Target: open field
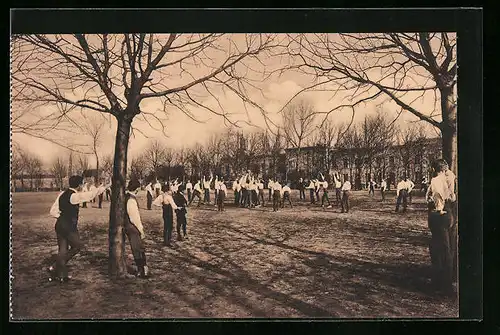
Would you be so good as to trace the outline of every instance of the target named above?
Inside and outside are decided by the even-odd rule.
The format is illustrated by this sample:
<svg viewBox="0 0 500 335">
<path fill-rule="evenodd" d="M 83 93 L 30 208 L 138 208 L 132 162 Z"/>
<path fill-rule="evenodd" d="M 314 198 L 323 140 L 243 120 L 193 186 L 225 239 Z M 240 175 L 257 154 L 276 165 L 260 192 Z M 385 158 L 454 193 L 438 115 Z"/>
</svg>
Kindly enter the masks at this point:
<svg viewBox="0 0 500 335">
<path fill-rule="evenodd" d="M 141 318 L 184 318 L 309 317 L 357 318 L 386 317 L 458 317 L 458 299 L 434 296 L 429 288 L 430 262 L 428 251 L 429 235 L 422 197 L 415 197 L 408 213 L 394 213 L 394 193 L 383 204 L 378 193 L 373 199 L 364 191 L 353 192 L 351 199 L 352 212 L 345 214 L 335 207 L 326 211 L 305 203 L 273 213 L 270 207 L 249 210 L 227 206 L 225 212 L 217 212 L 214 205 L 188 208 L 188 240 L 174 243 L 172 248 L 162 247 L 162 221 L 160 208 L 147 211 L 144 191 L 138 195 L 146 236 L 146 246 L 151 278 L 110 281 L 106 275 L 109 202 L 104 202 L 104 209 L 93 208 L 81 209 L 79 227 L 82 239 L 89 250 L 70 261 L 70 272 L 75 280 L 63 285 L 48 282 L 43 262 L 58 249 L 53 225 L 56 221 L 47 214 L 57 193 L 13 193 L 12 254 L 12 309 L 14 319 Z M 127 263 L 134 264 L 130 257 Z"/>
</svg>

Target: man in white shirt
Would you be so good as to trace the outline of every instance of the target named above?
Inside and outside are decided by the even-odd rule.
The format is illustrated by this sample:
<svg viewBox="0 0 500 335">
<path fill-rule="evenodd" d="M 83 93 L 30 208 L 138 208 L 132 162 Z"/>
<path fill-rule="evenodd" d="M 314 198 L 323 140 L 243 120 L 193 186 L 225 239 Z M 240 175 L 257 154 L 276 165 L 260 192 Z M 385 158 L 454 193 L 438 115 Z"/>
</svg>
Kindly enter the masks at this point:
<svg viewBox="0 0 500 335">
<path fill-rule="evenodd" d="M 126 197 L 126 209 L 127 213 L 124 228 L 130 244 L 131 249 L 137 269 L 136 277 L 146 278 L 148 275 L 148 269 L 146 261 L 145 247 L 143 241 L 145 235 L 139 211 L 137 200 L 135 194 L 141 185 L 138 180 L 131 179 L 128 184 L 125 199 Z"/>
<path fill-rule="evenodd" d="M 173 228 L 173 214 L 178 208 L 172 196 L 172 193 L 167 184 L 163 189 L 163 193 L 152 202 L 154 206 L 162 207 L 163 212 L 162 213 L 164 224 L 163 237 L 164 235 L 164 246 L 171 246 L 171 239 Z"/>
<path fill-rule="evenodd" d="M 83 185 L 81 189 L 81 191 L 86 192 L 88 192 L 90 189 L 90 187 L 87 181 L 84 181 Z M 87 208 L 87 201 L 86 201 L 82 203 L 82 208 Z"/>
<path fill-rule="evenodd" d="M 403 180 L 402 180 L 397 184 L 397 188 L 396 192 L 397 200 L 395 212 L 398 212 L 400 206 L 402 202 L 403 205 L 403 212 L 406 212 L 407 208 L 407 200 L 409 191 L 411 187 L 411 185 L 408 181 L 406 175 L 403 175 Z"/>
<path fill-rule="evenodd" d="M 213 176 L 211 175 L 209 180 L 204 177 L 206 176 L 203 176 L 203 180 L 204 198 L 204 203 L 209 204 L 210 204 L 210 184 L 211 184 L 213 180 Z"/>
<path fill-rule="evenodd" d="M 269 179 L 267 184 L 268 192 L 269 198 L 268 196 L 268 201 L 270 202 L 272 201 L 273 189 L 273 180 L 271 179 Z"/>
<path fill-rule="evenodd" d="M 314 180 L 310 180 L 309 184 L 307 188 L 308 189 L 309 189 L 310 194 L 310 198 L 311 204 L 315 204 L 315 184 Z"/>
<path fill-rule="evenodd" d="M 345 180 L 341 190 L 342 190 L 341 212 L 344 213 L 344 212 L 347 213 L 349 212 L 349 197 L 351 189 L 351 184 L 349 180 Z"/>
<path fill-rule="evenodd" d="M 337 173 L 334 174 L 334 178 L 336 197 L 336 204 L 338 207 L 341 203 L 342 197 L 342 183 Z"/>
<path fill-rule="evenodd" d="M 291 208 L 293 208 L 290 195 L 291 195 L 291 190 L 288 184 L 284 184 L 286 185 L 282 188 L 281 194 L 282 198 L 281 204 L 281 208 L 285 208 L 284 207 L 285 200 L 288 200 L 289 203 Z"/>
<path fill-rule="evenodd" d="M 415 186 L 415 184 L 409 179 L 407 179 L 408 187 L 408 199 L 409 204 L 412 204 L 412 192 Z"/>
<path fill-rule="evenodd" d="M 279 181 L 275 181 L 274 183 L 273 181 L 273 211 L 278 211 L 279 206 L 280 208 L 281 200 L 281 193 L 282 187 Z"/>
<path fill-rule="evenodd" d="M 80 239 L 77 226 L 79 214 L 79 204 L 87 202 L 104 192 L 108 185 L 97 188 L 93 191 L 79 192 L 77 190 L 82 188 L 83 177 L 79 176 L 71 176 L 69 179 L 69 188 L 59 194 L 57 198 L 51 207 L 50 211 L 50 215 L 57 219 L 55 226 L 59 250 L 55 263 L 48 268 L 51 280 L 56 278 L 62 282 L 68 281 L 69 279 L 66 263 L 73 258 L 84 246 Z M 68 246 L 72 247 L 68 250 Z"/>
<path fill-rule="evenodd" d="M 217 184 L 217 201 L 218 211 L 224 211 L 224 203 L 226 195 L 227 189 L 227 188 L 222 177 L 221 179 Z"/>
<path fill-rule="evenodd" d="M 455 294 L 453 284 L 456 280 L 457 276 L 457 227 L 454 223 L 453 216 L 453 209 L 450 205 L 452 198 L 454 198 L 454 189 L 450 189 L 450 185 L 449 180 L 446 175 L 447 168 L 447 163 L 443 159 L 439 159 L 433 163 L 433 170 L 436 175 L 431 181 L 426 196 L 429 208 L 428 219 L 428 225 L 431 232 L 430 255 L 432 266 L 432 283 L 437 290 L 450 295 Z"/>
<path fill-rule="evenodd" d="M 387 183 L 386 179 L 382 179 L 381 183 L 380 188 L 381 193 L 382 201 L 385 201 L 385 193 L 387 189 Z"/>
<path fill-rule="evenodd" d="M 264 182 L 261 178 L 257 184 L 256 182 L 258 193 L 258 204 L 262 206 L 265 206 L 264 191 Z"/>
<path fill-rule="evenodd" d="M 153 190 L 152 183 L 150 182 L 146 185 L 145 190 L 146 190 L 147 202 L 147 209 L 150 210 L 151 210 L 151 207 L 154 195 Z"/>
<path fill-rule="evenodd" d="M 195 184 L 193 194 L 191 199 L 188 204 L 189 207 L 195 198 L 198 198 L 198 203 L 197 207 L 199 207 L 202 201 L 201 194 L 202 191 L 201 186 L 201 182 L 199 179 Z"/>
<path fill-rule="evenodd" d="M 321 201 L 321 205 L 324 209 L 325 207 L 325 203 L 328 203 L 327 209 L 332 207 L 329 199 L 328 187 L 328 183 L 325 179 L 324 181 L 320 183 L 320 188 L 323 192 Z"/>
<path fill-rule="evenodd" d="M 239 207 L 240 201 L 241 186 L 240 184 L 238 179 L 237 179 L 233 181 L 232 188 L 234 195 L 234 204 Z"/>
<path fill-rule="evenodd" d="M 189 179 L 186 184 L 186 189 L 188 197 L 188 202 L 190 202 L 191 201 L 193 186 Z"/>
<path fill-rule="evenodd" d="M 161 184 L 158 179 L 156 179 L 156 183 L 154 184 L 154 188 L 156 196 L 157 198 L 160 195 L 161 191 Z"/>
</svg>

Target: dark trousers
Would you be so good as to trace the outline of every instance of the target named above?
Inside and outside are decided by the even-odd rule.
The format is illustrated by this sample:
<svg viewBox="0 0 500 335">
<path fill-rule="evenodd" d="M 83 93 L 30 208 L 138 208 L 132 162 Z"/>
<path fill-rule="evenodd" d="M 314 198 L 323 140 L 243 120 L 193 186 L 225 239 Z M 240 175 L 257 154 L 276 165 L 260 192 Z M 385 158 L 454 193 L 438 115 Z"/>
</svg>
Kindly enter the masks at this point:
<svg viewBox="0 0 500 335">
<path fill-rule="evenodd" d="M 104 196 L 105 195 L 101 194 L 98 196 L 98 207 L 101 208 L 102 208 L 102 204 Z"/>
<path fill-rule="evenodd" d="M 453 280 L 456 279 L 456 261 L 454 261 L 455 257 L 456 247 L 454 247 L 457 235 L 456 234 L 456 226 L 449 227 L 453 216 L 449 212 L 442 215 L 438 212 L 430 211 L 428 215 L 428 225 L 431 232 L 431 240 L 429 246 L 432 268 L 432 281 L 436 288 L 443 290 L 451 290 Z"/>
<path fill-rule="evenodd" d="M 385 201 L 385 190 L 383 189 L 381 189 L 381 193 L 382 201 Z"/>
<path fill-rule="evenodd" d="M 310 189 L 310 198 L 311 204 L 314 204 L 315 202 L 315 194 L 314 189 Z"/>
<path fill-rule="evenodd" d="M 200 205 L 202 201 L 201 197 L 201 193 L 199 191 L 195 190 L 194 191 L 192 197 L 188 204 L 188 205 L 192 205 L 191 204 L 195 198 L 198 198 L 198 205 L 196 206 L 200 206 Z"/>
<path fill-rule="evenodd" d="M 246 189 L 242 189 L 242 194 L 241 205 L 244 207 L 249 207 L 250 203 L 250 195 L 248 190 Z"/>
<path fill-rule="evenodd" d="M 328 191 L 325 190 L 323 193 L 321 201 L 321 203 L 322 207 L 325 203 L 326 202 L 329 204 L 327 205 L 331 205 L 328 194 Z"/>
<path fill-rule="evenodd" d="M 106 194 L 106 201 L 110 201 L 109 200 L 111 196 L 111 191 L 108 189 L 107 188 L 105 192 Z"/>
<path fill-rule="evenodd" d="M 271 202 L 272 198 L 272 190 L 270 187 L 268 190 L 268 201 Z"/>
<path fill-rule="evenodd" d="M 280 208 L 281 195 L 279 190 L 275 190 L 273 194 L 273 211 L 278 211 L 279 206 Z"/>
<path fill-rule="evenodd" d="M 143 242 L 141 238 L 139 230 L 134 225 L 127 222 L 125 225 L 125 234 L 127 235 L 130 245 L 136 266 L 137 266 L 139 272 L 143 272 L 146 264 L 146 260 L 145 247 Z"/>
<path fill-rule="evenodd" d="M 187 189 L 188 201 L 191 201 L 192 194 L 191 189 Z"/>
<path fill-rule="evenodd" d="M 153 198 L 150 192 L 146 192 L 147 194 L 147 209 L 150 210 L 151 210 L 153 199 Z"/>
<path fill-rule="evenodd" d="M 349 211 L 349 191 L 343 191 L 342 194 L 341 206 L 342 212 L 344 212 L 348 213 Z"/>
<path fill-rule="evenodd" d="M 173 227 L 173 214 L 172 207 L 169 205 L 162 205 L 164 206 L 163 211 L 164 231 L 164 245 L 170 245 Z"/>
<path fill-rule="evenodd" d="M 215 194 L 214 203 L 217 204 L 218 204 L 218 200 L 219 192 L 218 190 L 214 190 L 214 196 Z"/>
<path fill-rule="evenodd" d="M 284 208 L 285 199 L 286 200 L 289 202 L 291 208 L 292 207 L 293 207 L 290 197 L 290 193 L 288 192 L 284 192 L 282 201 L 281 202 L 281 208 Z"/>
<path fill-rule="evenodd" d="M 305 193 L 305 189 L 301 188 L 300 190 L 299 188 L 299 199 L 301 200 L 305 200 L 306 198 Z"/>
<path fill-rule="evenodd" d="M 83 201 L 82 208 L 87 208 L 87 204 L 88 203 L 84 202 Z"/>
<path fill-rule="evenodd" d="M 56 258 L 55 266 L 56 272 L 56 277 L 63 278 L 68 276 L 67 263 L 70 260 L 79 252 L 84 248 L 83 242 L 81 242 L 79 234 L 77 229 L 72 227 L 72 224 L 65 221 L 61 217 L 56 221 L 55 228 L 57 237 L 58 247 L 58 254 Z"/>
<path fill-rule="evenodd" d="M 407 202 L 408 194 L 407 190 L 400 190 L 399 195 L 397 199 L 396 208 L 396 212 L 399 211 L 399 208 L 402 203 L 403 206 L 403 212 L 406 212 L 407 206 Z"/>
<path fill-rule="evenodd" d="M 408 192 L 408 203 L 411 204 L 412 204 L 412 195 L 413 191 L 409 191 L 411 192 Z"/>
<path fill-rule="evenodd" d="M 224 210 L 225 192 L 221 191 L 218 192 L 217 203 L 218 207 L 218 211 L 222 211 Z"/>
<path fill-rule="evenodd" d="M 236 191 L 235 189 L 234 194 L 234 203 L 235 205 L 239 205 L 240 203 L 240 191 Z"/>
<path fill-rule="evenodd" d="M 187 222 L 186 215 L 187 214 L 178 212 L 176 218 L 176 223 L 177 238 L 180 239 L 181 235 L 181 226 L 182 228 L 184 238 L 187 234 Z"/>
<path fill-rule="evenodd" d="M 210 203 L 210 194 L 209 189 L 205 188 L 207 189 L 204 189 L 204 202 L 206 203 Z"/>
<path fill-rule="evenodd" d="M 258 200 L 258 195 L 257 190 L 252 190 L 250 191 L 251 201 L 251 206 L 255 206 L 257 204 Z"/>
<path fill-rule="evenodd" d="M 259 189 L 258 191 L 259 193 L 258 200 L 260 205 L 265 206 L 264 191 L 263 189 Z"/>
<path fill-rule="evenodd" d="M 337 206 L 341 204 L 342 198 L 342 193 L 341 188 L 335 188 L 336 198 L 336 200 Z"/>
<path fill-rule="evenodd" d="M 374 195 L 374 188 L 371 184 L 369 187 L 369 196 L 370 194 Z"/>
</svg>

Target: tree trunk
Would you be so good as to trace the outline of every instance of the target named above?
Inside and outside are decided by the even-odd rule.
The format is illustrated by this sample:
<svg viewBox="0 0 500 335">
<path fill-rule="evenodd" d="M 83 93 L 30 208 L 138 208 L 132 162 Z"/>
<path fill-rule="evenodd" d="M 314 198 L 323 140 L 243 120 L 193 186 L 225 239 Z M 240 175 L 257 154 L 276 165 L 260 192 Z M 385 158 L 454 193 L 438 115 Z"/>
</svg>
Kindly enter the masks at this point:
<svg viewBox="0 0 500 335">
<path fill-rule="evenodd" d="M 110 277 L 114 278 L 122 276 L 126 273 L 125 255 L 124 222 L 126 214 L 125 194 L 127 166 L 127 155 L 131 125 L 132 121 L 121 117 L 118 121 L 117 131 L 115 143 L 115 152 L 112 181 L 111 203 L 110 210 L 109 237 L 109 265 L 108 269 Z"/>
<path fill-rule="evenodd" d="M 457 115 L 456 106 L 453 101 L 453 93 L 451 88 L 440 89 L 441 97 L 441 104 L 442 118 L 443 120 L 441 128 L 442 136 L 442 153 L 443 157 L 448 163 L 452 171 L 457 175 Z"/>
</svg>

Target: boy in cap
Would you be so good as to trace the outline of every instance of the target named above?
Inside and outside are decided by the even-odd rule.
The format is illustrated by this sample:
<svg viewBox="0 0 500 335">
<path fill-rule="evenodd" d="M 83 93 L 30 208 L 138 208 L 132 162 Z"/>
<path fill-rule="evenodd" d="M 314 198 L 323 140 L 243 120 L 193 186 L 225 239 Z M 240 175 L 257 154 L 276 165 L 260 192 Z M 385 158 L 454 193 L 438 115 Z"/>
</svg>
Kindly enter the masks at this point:
<svg viewBox="0 0 500 335">
<path fill-rule="evenodd" d="M 141 220 L 137 200 L 135 194 L 141 185 L 137 179 L 131 179 L 127 187 L 125 196 L 126 202 L 126 209 L 127 213 L 125 223 L 125 234 L 127 235 L 137 269 L 136 276 L 143 278 L 148 277 L 148 268 L 146 264 L 146 260 L 145 247 L 143 241 L 145 237 L 144 229 Z"/>
</svg>

